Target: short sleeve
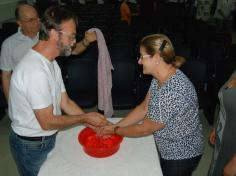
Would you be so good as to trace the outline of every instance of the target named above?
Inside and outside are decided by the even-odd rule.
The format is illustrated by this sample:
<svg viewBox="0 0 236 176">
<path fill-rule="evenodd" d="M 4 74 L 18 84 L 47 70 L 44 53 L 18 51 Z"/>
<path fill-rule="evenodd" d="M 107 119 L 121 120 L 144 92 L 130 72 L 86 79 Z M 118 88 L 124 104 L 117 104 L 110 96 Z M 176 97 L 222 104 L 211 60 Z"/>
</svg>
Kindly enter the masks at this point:
<svg viewBox="0 0 236 176">
<path fill-rule="evenodd" d="M 60 74 L 59 73 L 60 84 L 62 86 L 60 86 L 62 94 L 64 92 L 66 92 L 66 91 L 64 83 L 61 72 L 60 68 L 59 70 Z"/>
<path fill-rule="evenodd" d="M 62 76 L 61 70 L 57 62 L 55 60 L 54 62 L 54 66 L 56 73 L 57 76 L 58 74 L 58 79 L 60 83 L 60 89 L 61 93 L 66 92 L 65 86 L 64 83 Z"/>
<path fill-rule="evenodd" d="M 1 50 L 0 63 L 0 69 L 6 71 L 11 71 L 13 68 L 11 61 L 12 61 L 12 55 L 10 54 L 13 52 L 9 50 L 11 50 L 10 46 L 10 42 L 9 44 L 8 40 L 5 40 L 2 44 Z"/>
<path fill-rule="evenodd" d="M 27 83 L 28 85 L 26 92 L 28 101 L 29 101 L 32 108 L 33 109 L 40 109 L 48 107 L 49 105 L 53 103 L 53 99 L 51 93 L 50 81 L 45 73 L 37 71 L 38 72 L 33 72 L 35 73 L 30 76 L 29 77 L 29 82 Z"/>
</svg>

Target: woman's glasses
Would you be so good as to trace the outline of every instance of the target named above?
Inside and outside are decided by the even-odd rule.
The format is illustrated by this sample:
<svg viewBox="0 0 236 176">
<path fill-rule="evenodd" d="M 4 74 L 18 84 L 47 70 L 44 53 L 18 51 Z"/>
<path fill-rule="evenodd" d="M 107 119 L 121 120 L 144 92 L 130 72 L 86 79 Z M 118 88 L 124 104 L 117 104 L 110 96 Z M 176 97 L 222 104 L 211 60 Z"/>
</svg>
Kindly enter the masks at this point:
<svg viewBox="0 0 236 176">
<path fill-rule="evenodd" d="M 151 57 L 151 55 L 147 54 L 143 55 L 141 55 L 138 57 L 138 61 L 139 59 L 143 60 L 144 58 Z"/>
</svg>

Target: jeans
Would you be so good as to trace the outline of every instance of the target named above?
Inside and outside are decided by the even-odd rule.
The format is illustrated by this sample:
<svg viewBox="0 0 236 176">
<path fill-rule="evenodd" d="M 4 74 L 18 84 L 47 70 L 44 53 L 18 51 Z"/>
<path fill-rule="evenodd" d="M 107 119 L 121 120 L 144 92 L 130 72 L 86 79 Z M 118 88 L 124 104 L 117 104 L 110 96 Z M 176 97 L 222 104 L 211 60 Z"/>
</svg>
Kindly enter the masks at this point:
<svg viewBox="0 0 236 176">
<path fill-rule="evenodd" d="M 44 140 L 40 141 L 31 141 L 22 139 L 18 137 L 16 133 L 13 132 L 13 129 L 10 133 L 9 137 L 9 141 L 11 152 L 15 161 L 20 176 L 37 176 L 38 173 L 41 166 L 46 159 L 48 154 L 54 147 L 55 143 L 56 135 L 54 135 Z"/>
<path fill-rule="evenodd" d="M 198 164 L 200 160 L 202 155 L 188 159 L 178 160 L 165 160 L 161 158 L 160 160 L 163 174 L 163 176 L 191 176 L 193 171 L 194 171 Z"/>
</svg>

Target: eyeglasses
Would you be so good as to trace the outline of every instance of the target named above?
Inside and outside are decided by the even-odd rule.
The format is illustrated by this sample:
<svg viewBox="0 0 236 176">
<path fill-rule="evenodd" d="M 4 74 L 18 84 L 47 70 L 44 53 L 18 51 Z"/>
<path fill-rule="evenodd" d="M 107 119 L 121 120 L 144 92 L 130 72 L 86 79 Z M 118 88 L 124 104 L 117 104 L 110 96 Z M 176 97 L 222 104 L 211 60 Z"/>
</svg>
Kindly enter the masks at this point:
<svg viewBox="0 0 236 176">
<path fill-rule="evenodd" d="M 30 23 L 34 22 L 39 21 L 39 18 L 37 17 L 33 18 L 25 19 L 21 19 L 19 20 L 26 23 Z"/>
<path fill-rule="evenodd" d="M 143 55 L 141 55 L 138 57 L 138 61 L 140 58 L 142 61 L 142 59 L 147 57 L 151 57 L 151 55 L 147 54 Z"/>
<path fill-rule="evenodd" d="M 67 36 L 71 41 L 77 40 L 76 39 L 76 34 L 72 33 L 70 33 L 63 31 L 57 31 L 60 33 Z"/>
</svg>

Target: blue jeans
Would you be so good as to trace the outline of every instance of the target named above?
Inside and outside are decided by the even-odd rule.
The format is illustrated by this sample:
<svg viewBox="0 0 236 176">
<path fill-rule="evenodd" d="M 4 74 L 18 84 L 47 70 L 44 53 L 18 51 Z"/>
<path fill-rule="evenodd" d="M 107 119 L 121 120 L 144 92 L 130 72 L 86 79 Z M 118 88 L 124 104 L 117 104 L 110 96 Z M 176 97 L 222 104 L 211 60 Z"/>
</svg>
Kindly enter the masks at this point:
<svg viewBox="0 0 236 176">
<path fill-rule="evenodd" d="M 160 160 L 163 174 L 163 176 L 191 176 L 193 171 L 195 170 L 200 160 L 202 155 L 188 159 L 178 160 L 165 160 L 161 158 Z"/>
<path fill-rule="evenodd" d="M 56 135 L 53 135 L 50 137 L 41 141 L 31 141 L 23 139 L 17 136 L 17 134 L 13 132 L 13 129 L 10 133 L 9 138 L 10 149 L 16 164 L 19 172 L 21 176 L 37 176 L 38 173 L 41 166 L 46 159 L 48 154 L 54 147 L 55 143 Z"/>
</svg>

